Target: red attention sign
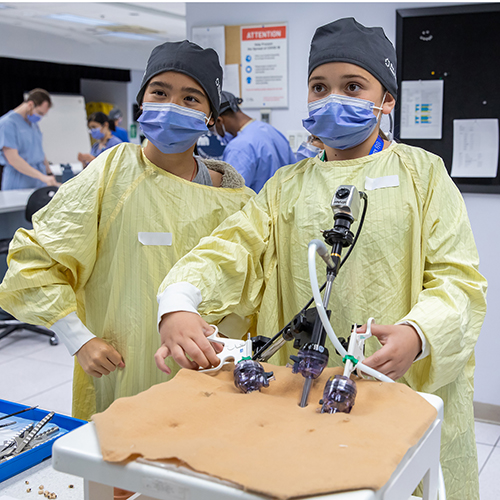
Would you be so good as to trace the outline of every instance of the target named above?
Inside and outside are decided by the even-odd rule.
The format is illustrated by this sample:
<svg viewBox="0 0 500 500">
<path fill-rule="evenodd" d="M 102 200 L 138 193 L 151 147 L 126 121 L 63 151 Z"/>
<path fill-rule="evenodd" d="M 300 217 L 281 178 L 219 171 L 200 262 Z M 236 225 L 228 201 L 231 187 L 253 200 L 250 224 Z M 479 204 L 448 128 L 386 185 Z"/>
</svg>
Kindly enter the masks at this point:
<svg viewBox="0 0 500 500">
<path fill-rule="evenodd" d="M 286 26 L 272 26 L 274 27 L 251 28 L 242 28 L 242 41 L 256 40 L 277 39 L 286 38 Z"/>
</svg>

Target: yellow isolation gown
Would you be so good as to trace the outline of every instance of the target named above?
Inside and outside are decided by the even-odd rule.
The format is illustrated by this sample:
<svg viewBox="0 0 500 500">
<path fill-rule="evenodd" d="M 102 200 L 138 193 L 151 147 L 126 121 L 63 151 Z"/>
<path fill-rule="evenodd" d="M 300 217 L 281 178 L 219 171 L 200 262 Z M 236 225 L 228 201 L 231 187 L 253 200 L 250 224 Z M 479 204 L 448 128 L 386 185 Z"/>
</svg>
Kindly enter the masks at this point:
<svg viewBox="0 0 500 500">
<path fill-rule="evenodd" d="M 449 500 L 478 500 L 478 475 L 472 402 L 473 398 L 474 349 L 486 311 L 486 281 L 478 271 L 478 256 L 463 199 L 448 175 L 440 158 L 423 150 L 401 144 L 393 144 L 380 153 L 354 160 L 322 162 L 318 156 L 280 169 L 259 194 L 241 211 L 229 218 L 191 252 L 176 264 L 160 287 L 160 293 L 169 285 L 181 281 L 190 283 L 200 289 L 202 296 L 199 312 L 211 323 L 232 312 L 244 317 L 258 313 L 257 334 L 270 336 L 278 332 L 306 303 L 312 294 L 308 275 L 307 247 L 310 240 L 321 237 L 320 230 L 333 227 L 333 218 L 330 203 L 338 185 L 352 184 L 362 191 L 371 183 L 379 188 L 367 191 L 369 208 L 358 243 L 334 283 L 329 307 L 332 311 L 332 325 L 337 335 L 348 337 L 352 323 L 364 324 L 371 315 L 380 324 L 392 324 L 402 321 L 412 321 L 420 327 L 430 347 L 430 354 L 413 364 L 401 381 L 415 390 L 437 394 L 445 403 L 441 458 Z M 291 341 L 270 360 L 278 364 L 285 364 L 293 350 Z M 376 338 L 367 340 L 366 355 L 370 355 L 381 346 Z M 317 258 L 318 279 L 321 284 L 327 275 L 324 262 Z M 341 364 L 331 344 L 327 340 L 331 364 Z M 351 229 L 356 233 L 359 221 Z"/>
<path fill-rule="evenodd" d="M 155 367 L 154 354 L 160 345 L 157 323 L 156 290 L 172 265 L 230 215 L 238 210 L 254 195 L 234 169 L 225 163 L 203 160 L 208 167 L 224 173 L 222 186 L 239 184 L 238 188 L 216 188 L 189 182 L 158 168 L 147 159 L 139 146 L 127 143 L 120 145 L 101 155 L 79 175 L 62 186 L 51 202 L 33 217 L 33 230 L 18 229 L 11 245 L 8 258 L 9 270 L 0 288 L 0 306 L 22 321 L 47 327 L 74 311 L 90 331 L 110 344 L 124 357 L 126 367 L 101 378 L 88 377 L 76 361 L 73 388 L 73 415 L 88 420 L 92 414 L 105 410 L 116 398 L 134 395 L 170 378 Z M 139 240 L 139 232 L 153 233 L 166 232 L 172 235 L 172 245 L 143 245 Z M 177 364 L 171 360 L 172 376 L 179 370 Z"/>
</svg>

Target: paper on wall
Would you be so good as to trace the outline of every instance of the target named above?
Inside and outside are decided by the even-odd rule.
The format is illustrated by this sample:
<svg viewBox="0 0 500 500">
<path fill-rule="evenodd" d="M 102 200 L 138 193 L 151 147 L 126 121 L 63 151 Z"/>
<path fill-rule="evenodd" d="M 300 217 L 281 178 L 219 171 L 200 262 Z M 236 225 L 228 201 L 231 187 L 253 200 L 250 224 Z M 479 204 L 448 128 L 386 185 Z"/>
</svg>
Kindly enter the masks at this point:
<svg viewBox="0 0 500 500">
<path fill-rule="evenodd" d="M 420 80 L 418 81 L 402 81 L 402 88 L 401 111 L 401 130 L 400 137 L 403 139 L 442 139 L 442 125 L 444 80 L 434 80 L 424 81 Z"/>
<path fill-rule="evenodd" d="M 499 141 L 499 128 L 498 119 L 469 119 L 465 120 L 453 120 L 453 156 L 451 172 L 451 177 L 488 178 L 496 178 L 498 171 Z"/>
<path fill-rule="evenodd" d="M 225 59 L 225 26 L 211 26 L 209 27 L 192 27 L 192 39 L 191 41 L 199 45 L 203 48 L 212 48 L 217 52 L 221 66 L 224 67 Z"/>
<path fill-rule="evenodd" d="M 287 52 L 288 36 L 286 23 L 280 23 L 271 25 L 241 26 L 240 34 L 241 50 L 241 83 L 243 103 L 244 108 L 281 108 L 288 107 L 288 57 Z"/>
<path fill-rule="evenodd" d="M 240 87 L 239 68 L 239 64 L 229 64 L 224 66 L 223 90 L 229 92 L 238 97 L 240 97 Z"/>
</svg>

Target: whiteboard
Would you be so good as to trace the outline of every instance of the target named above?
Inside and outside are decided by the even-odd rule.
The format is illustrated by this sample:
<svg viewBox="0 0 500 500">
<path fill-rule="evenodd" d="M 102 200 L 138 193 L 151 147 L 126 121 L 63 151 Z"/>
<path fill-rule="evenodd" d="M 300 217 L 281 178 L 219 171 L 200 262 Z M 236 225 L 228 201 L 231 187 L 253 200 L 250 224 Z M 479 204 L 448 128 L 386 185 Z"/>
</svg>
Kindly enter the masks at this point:
<svg viewBox="0 0 500 500">
<path fill-rule="evenodd" d="M 46 116 L 38 123 L 43 135 L 43 147 L 45 155 L 49 162 L 54 163 L 74 163 L 78 161 L 77 158 L 79 152 L 89 153 L 91 148 L 90 138 L 87 125 L 87 117 L 84 97 L 80 95 L 63 95 L 51 94 L 52 106 Z"/>
</svg>

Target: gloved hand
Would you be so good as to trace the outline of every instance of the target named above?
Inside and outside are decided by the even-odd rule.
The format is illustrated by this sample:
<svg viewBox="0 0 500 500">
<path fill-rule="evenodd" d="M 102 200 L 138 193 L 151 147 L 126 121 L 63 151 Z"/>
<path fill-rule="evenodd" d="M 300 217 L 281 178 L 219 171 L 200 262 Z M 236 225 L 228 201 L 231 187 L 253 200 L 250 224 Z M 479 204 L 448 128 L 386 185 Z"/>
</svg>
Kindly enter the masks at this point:
<svg viewBox="0 0 500 500">
<path fill-rule="evenodd" d="M 107 375 L 115 370 L 117 367 L 124 368 L 125 364 L 122 357 L 110 344 L 99 338 L 94 338 L 83 345 L 75 354 L 81 366 L 86 373 L 94 377 L 99 378 L 103 375 Z"/>
<path fill-rule="evenodd" d="M 200 368 L 208 368 L 218 365 L 220 361 L 216 354 L 222 350 L 220 344 L 211 343 L 205 338 L 212 334 L 214 329 L 198 315 L 191 312 L 179 311 L 163 315 L 159 328 L 161 339 L 161 346 L 155 354 L 155 361 L 158 368 L 169 375 L 172 371 L 165 363 L 165 359 L 170 355 L 183 368 L 196 370 Z"/>
<path fill-rule="evenodd" d="M 382 343 L 382 348 L 364 360 L 363 364 L 375 369 L 380 372 L 395 380 L 403 376 L 411 366 L 413 362 L 422 350 L 422 342 L 416 330 L 411 325 L 380 325 L 373 323 L 371 327 L 371 332 Z M 366 325 L 357 329 L 357 333 L 366 333 Z"/>
</svg>

